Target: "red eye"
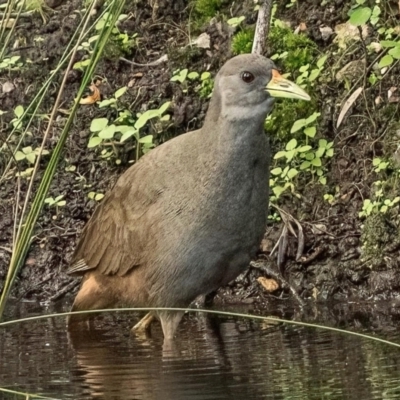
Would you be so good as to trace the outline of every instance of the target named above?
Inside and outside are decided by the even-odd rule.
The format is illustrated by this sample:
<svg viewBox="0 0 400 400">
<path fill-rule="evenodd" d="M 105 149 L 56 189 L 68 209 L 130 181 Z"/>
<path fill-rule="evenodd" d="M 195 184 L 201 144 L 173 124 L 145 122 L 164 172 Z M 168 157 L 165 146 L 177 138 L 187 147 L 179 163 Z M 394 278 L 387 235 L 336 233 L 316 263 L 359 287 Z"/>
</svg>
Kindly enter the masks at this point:
<svg viewBox="0 0 400 400">
<path fill-rule="evenodd" d="M 254 75 L 251 72 L 245 71 L 241 73 L 241 79 L 246 83 L 250 83 L 255 79 Z"/>
</svg>

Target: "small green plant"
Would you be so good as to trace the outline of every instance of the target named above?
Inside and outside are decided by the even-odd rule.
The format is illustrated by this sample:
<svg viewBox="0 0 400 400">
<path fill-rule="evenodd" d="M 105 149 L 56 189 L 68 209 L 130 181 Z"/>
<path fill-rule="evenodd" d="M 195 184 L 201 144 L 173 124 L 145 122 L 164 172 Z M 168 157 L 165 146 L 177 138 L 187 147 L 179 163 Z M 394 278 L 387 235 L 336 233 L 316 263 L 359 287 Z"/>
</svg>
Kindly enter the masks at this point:
<svg viewBox="0 0 400 400">
<path fill-rule="evenodd" d="M 374 172 L 378 173 L 387 169 L 390 163 L 391 162 L 385 161 L 384 161 L 380 158 L 374 158 L 372 164 L 374 168 Z"/>
<path fill-rule="evenodd" d="M 284 150 L 277 152 L 274 157 L 274 160 L 281 160 L 280 164 L 271 170 L 272 177 L 270 181 L 270 185 L 276 199 L 278 199 L 282 193 L 289 189 L 296 197 L 301 197 L 296 191 L 296 185 L 294 179 L 301 173 L 310 173 L 313 178 L 318 176 L 318 182 L 323 185 L 326 185 L 326 177 L 324 174 L 324 161 L 332 157 L 334 153 L 333 146 L 333 142 L 329 142 L 325 139 L 319 139 L 316 144 L 314 140 L 317 131 L 315 123 L 320 113 L 315 112 L 306 119 L 297 120 L 293 125 L 291 131 L 292 134 L 301 131 L 303 135 L 300 142 L 295 138 L 290 139 L 286 145 Z"/>
<path fill-rule="evenodd" d="M 125 86 L 117 90 L 111 98 L 103 100 L 99 102 L 99 108 L 110 107 L 117 109 L 118 109 L 117 104 L 118 99 L 124 95 L 128 89 L 129 88 Z"/>
<path fill-rule="evenodd" d="M 334 201 L 334 195 L 327 193 L 323 195 L 323 197 L 325 201 L 326 201 L 330 204 L 332 205 Z"/>
<path fill-rule="evenodd" d="M 141 131 L 150 120 L 157 119 L 163 122 L 169 121 L 170 117 L 170 114 L 165 114 L 170 105 L 170 102 L 166 102 L 159 109 L 148 110 L 143 113 L 137 113 L 137 119 L 134 123 L 130 115 L 129 117 L 130 112 L 123 111 L 123 118 L 121 115 L 111 124 L 107 118 L 99 118 L 92 120 L 90 128 L 92 135 L 88 143 L 88 147 L 91 148 L 97 147 L 105 143 L 111 143 L 112 146 L 116 146 L 114 142 L 122 143 L 132 137 L 136 138 L 136 159 L 138 159 L 140 154 L 140 148 L 144 154 L 154 147 L 153 139 L 153 135 L 148 135 L 141 137 Z M 102 154 L 102 158 L 109 158 L 113 154 L 103 149 Z M 119 124 L 128 118 L 130 125 Z"/>
<path fill-rule="evenodd" d="M 210 97 L 213 89 L 213 81 L 210 73 L 206 71 L 200 74 L 195 71 L 189 72 L 189 69 L 181 69 L 183 70 L 178 69 L 173 72 L 173 77 L 169 80 L 173 82 L 178 82 L 184 86 L 183 92 L 186 93 L 188 90 L 187 80 L 193 82 L 200 81 L 200 84 L 196 86 L 194 90 L 199 93 L 200 97 L 205 98 Z"/>
<path fill-rule="evenodd" d="M 4 70 L 15 71 L 16 71 L 20 70 L 23 65 L 24 64 L 20 61 L 21 57 L 22 56 L 14 56 L 6 58 L 2 60 L 0 60 L 0 71 Z"/>
<path fill-rule="evenodd" d="M 14 128 L 17 129 L 21 129 L 23 124 L 22 123 L 23 116 L 24 114 L 24 110 L 23 106 L 19 105 L 14 109 L 14 113 L 15 117 L 10 121 Z"/>
<path fill-rule="evenodd" d="M 134 34 L 130 36 L 125 32 L 121 32 L 115 25 L 111 32 L 110 37 L 105 49 L 105 57 L 110 59 L 131 53 L 132 49 L 136 48 L 139 43 L 138 35 Z M 73 68 L 84 71 L 90 63 L 90 56 L 93 54 L 96 42 L 99 37 L 99 34 L 109 22 L 107 22 L 109 15 L 107 11 L 98 22 L 95 27 L 96 34 L 90 37 L 78 47 L 78 50 L 82 50 L 87 52 L 89 57 L 74 64 Z M 125 14 L 122 14 L 118 17 L 118 21 L 122 21 L 129 17 Z"/>
<path fill-rule="evenodd" d="M 367 6 L 363 6 L 366 2 L 366 0 L 356 0 L 356 4 L 349 10 L 348 14 L 350 18 L 349 21 L 352 25 L 360 26 L 365 24 L 369 21 L 372 25 L 376 25 L 378 23 L 381 12 L 379 5 L 380 0 L 375 1 L 376 5 L 372 8 Z"/>
<path fill-rule="evenodd" d="M 375 213 L 379 213 L 384 214 L 394 207 L 399 204 L 400 200 L 400 196 L 397 196 L 392 199 L 387 198 L 384 194 L 383 185 L 383 181 L 377 181 L 373 183 L 375 189 L 373 194 L 374 200 L 368 199 L 364 199 L 362 210 L 359 213 L 359 217 L 367 217 Z"/>
<path fill-rule="evenodd" d="M 104 194 L 100 193 L 98 193 L 93 191 L 88 193 L 88 198 L 92 200 L 99 201 L 103 199 L 104 198 Z"/>
<path fill-rule="evenodd" d="M 234 28 L 238 27 L 245 19 L 244 15 L 239 17 L 234 17 L 227 20 L 227 24 Z"/>
<path fill-rule="evenodd" d="M 45 203 L 49 205 L 49 207 L 56 207 L 56 208 L 65 206 L 66 205 L 66 201 L 61 199 L 65 198 L 64 197 L 64 195 L 60 195 L 55 198 L 51 197 L 46 198 L 44 201 Z"/>
<path fill-rule="evenodd" d="M 299 68 L 300 75 L 297 77 L 296 82 L 297 84 L 302 85 L 314 82 L 318 78 L 322 71 L 324 67 L 324 65 L 327 59 L 327 55 L 324 55 L 316 61 L 316 68 L 311 69 L 311 64 L 307 64 Z"/>
<path fill-rule="evenodd" d="M 18 161 L 26 160 L 28 163 L 33 164 L 35 163 L 36 158 L 40 151 L 39 147 L 34 149 L 30 146 L 28 146 L 21 149 L 23 150 L 18 150 L 15 154 L 15 160 Z M 48 155 L 49 151 L 44 149 L 42 152 L 42 155 Z"/>
<path fill-rule="evenodd" d="M 296 4 L 297 0 L 290 0 L 290 1 L 286 6 L 286 8 L 291 8 Z"/>
</svg>

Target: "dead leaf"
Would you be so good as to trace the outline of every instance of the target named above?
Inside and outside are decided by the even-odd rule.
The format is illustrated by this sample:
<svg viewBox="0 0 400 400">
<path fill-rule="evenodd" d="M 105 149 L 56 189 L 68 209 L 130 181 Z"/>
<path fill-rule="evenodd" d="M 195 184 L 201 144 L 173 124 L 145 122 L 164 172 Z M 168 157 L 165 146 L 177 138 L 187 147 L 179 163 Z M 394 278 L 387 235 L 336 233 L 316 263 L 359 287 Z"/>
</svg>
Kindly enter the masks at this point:
<svg viewBox="0 0 400 400">
<path fill-rule="evenodd" d="M 397 90 L 397 87 L 391 87 L 388 91 L 388 99 L 392 99 L 391 98 L 396 90 Z"/>
<path fill-rule="evenodd" d="M 210 35 L 206 33 L 202 33 L 201 35 L 194 40 L 193 40 L 191 44 L 196 46 L 199 48 L 209 49 L 210 47 Z"/>
<path fill-rule="evenodd" d="M 363 91 L 363 87 L 359 87 L 346 101 L 339 115 L 337 122 L 337 129 L 340 126 L 346 114 L 357 99 L 362 92 Z"/>
<path fill-rule="evenodd" d="M 303 22 L 299 24 L 294 31 L 294 34 L 300 34 L 298 33 L 303 32 L 307 30 L 307 25 Z"/>
<path fill-rule="evenodd" d="M 325 26 L 319 28 L 321 35 L 322 39 L 325 41 L 326 41 L 330 38 L 333 33 L 333 32 L 332 28 Z"/>
<path fill-rule="evenodd" d="M 14 90 L 15 88 L 14 84 L 12 82 L 8 81 L 6 81 L 2 86 L 2 92 L 4 93 L 8 93 Z"/>
<path fill-rule="evenodd" d="M 345 49 L 351 41 L 359 41 L 361 40 L 359 31 L 357 26 L 353 25 L 348 22 L 340 24 L 335 27 L 335 32 L 337 36 L 335 37 L 334 42 L 336 42 L 340 48 Z M 367 38 L 368 34 L 368 25 L 362 25 L 361 27 L 362 31 L 362 35 L 363 39 Z"/>
<path fill-rule="evenodd" d="M 94 82 L 89 88 L 92 93 L 88 96 L 85 98 L 81 99 L 79 103 L 82 104 L 93 104 L 100 100 L 101 97 L 100 92 L 97 85 Z"/>
<path fill-rule="evenodd" d="M 275 290 L 279 289 L 279 285 L 278 282 L 273 279 L 269 279 L 264 277 L 259 277 L 257 280 L 263 287 L 266 291 L 271 293 L 272 292 L 277 291 Z"/>
</svg>

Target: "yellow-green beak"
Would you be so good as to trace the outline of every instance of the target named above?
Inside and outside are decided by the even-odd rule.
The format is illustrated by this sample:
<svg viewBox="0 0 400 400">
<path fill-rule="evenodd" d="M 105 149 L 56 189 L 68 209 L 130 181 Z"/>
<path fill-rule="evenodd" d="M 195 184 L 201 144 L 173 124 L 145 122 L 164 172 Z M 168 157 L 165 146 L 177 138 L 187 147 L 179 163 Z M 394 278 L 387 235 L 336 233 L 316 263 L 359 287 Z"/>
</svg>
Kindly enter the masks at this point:
<svg viewBox="0 0 400 400">
<path fill-rule="evenodd" d="M 301 88 L 297 85 L 289 80 L 283 77 L 277 70 L 273 69 L 272 72 L 272 79 L 265 88 L 272 97 L 281 98 L 299 99 L 308 101 L 312 98 Z"/>
</svg>

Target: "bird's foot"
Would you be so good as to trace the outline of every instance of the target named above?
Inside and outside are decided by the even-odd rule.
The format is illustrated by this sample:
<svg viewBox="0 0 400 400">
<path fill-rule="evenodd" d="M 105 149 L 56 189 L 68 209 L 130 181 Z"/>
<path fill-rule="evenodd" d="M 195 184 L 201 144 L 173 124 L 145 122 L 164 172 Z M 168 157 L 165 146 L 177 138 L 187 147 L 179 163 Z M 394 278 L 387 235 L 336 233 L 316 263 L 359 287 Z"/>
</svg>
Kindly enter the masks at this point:
<svg viewBox="0 0 400 400">
<path fill-rule="evenodd" d="M 146 314 L 139 322 L 132 327 L 131 332 L 131 333 L 140 337 L 144 336 L 147 337 L 149 333 L 151 323 L 152 323 L 155 318 L 154 314 L 150 312 L 150 313 Z"/>
</svg>

